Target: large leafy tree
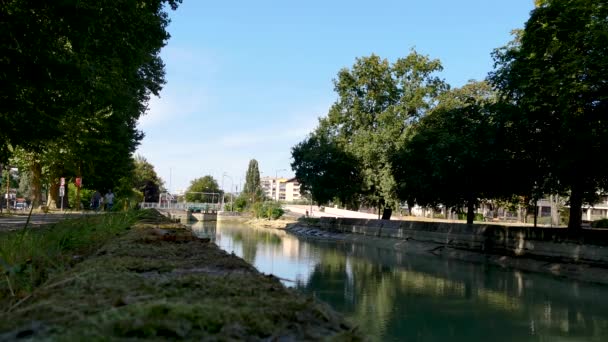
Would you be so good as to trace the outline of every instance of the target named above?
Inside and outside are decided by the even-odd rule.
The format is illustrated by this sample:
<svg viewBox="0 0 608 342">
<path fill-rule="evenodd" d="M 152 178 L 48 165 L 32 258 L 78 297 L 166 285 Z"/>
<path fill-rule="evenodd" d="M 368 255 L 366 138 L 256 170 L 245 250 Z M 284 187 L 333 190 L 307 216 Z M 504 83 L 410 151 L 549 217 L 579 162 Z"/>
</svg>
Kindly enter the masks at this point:
<svg viewBox="0 0 608 342">
<path fill-rule="evenodd" d="M 444 205 L 448 207 L 467 207 L 467 223 L 471 224 L 474 218 L 475 208 L 481 199 L 504 195 L 501 190 L 509 179 L 502 147 L 502 131 L 493 114 L 495 96 L 490 87 L 484 82 L 471 82 L 463 87 L 455 89 L 443 94 L 437 107 L 418 122 L 411 139 L 394 155 L 393 168 L 395 177 L 399 185 L 398 190 L 399 197 L 411 205 L 415 203 L 424 206 Z"/>
<path fill-rule="evenodd" d="M 134 168 L 133 177 L 132 187 L 139 190 L 143 189 L 149 182 L 151 182 L 160 189 L 164 186 L 164 182 L 157 174 L 152 164 L 148 162 L 146 158 L 140 155 L 136 155 L 133 159 Z"/>
<path fill-rule="evenodd" d="M 40 154 L 50 163 L 48 167 L 52 196 L 56 196 L 59 177 L 83 177 L 93 188 L 106 189 L 115 187 L 132 169 L 131 155 L 144 135 L 136 129 L 137 120 L 145 111 L 150 95 L 158 95 L 164 81 L 164 66 L 159 54 L 169 37 L 166 28 L 169 22 L 166 6 L 176 9 L 181 0 L 168 0 L 118 1 L 69 0 L 47 2 L 25 1 L 4 1 L 1 7 L 2 51 L 0 79 L 4 85 L 0 91 L 3 106 L 0 112 L 0 160 L 8 159 L 10 147 L 23 147 L 28 151 Z"/>
<path fill-rule="evenodd" d="M 335 146 L 356 159 L 362 176 L 362 194 L 367 204 L 379 207 L 397 205 L 396 183 L 392 175 L 392 164 L 391 157 L 396 149 L 404 143 L 410 126 L 434 106 L 437 96 L 448 87 L 436 74 L 442 67 L 439 61 L 412 51 L 409 55 L 392 63 L 375 55 L 358 58 L 351 69 L 344 69 L 339 72 L 334 84 L 339 99 L 331 107 L 327 117 L 322 119 L 318 130 L 328 132 Z"/>
<path fill-rule="evenodd" d="M 200 202 L 211 203 L 219 200 L 222 195 L 222 191 L 221 191 L 217 181 L 210 175 L 206 175 L 206 176 L 192 180 L 190 185 L 187 190 L 185 197 L 188 202 Z"/>
<path fill-rule="evenodd" d="M 301 185 L 300 190 L 311 194 L 314 201 L 320 204 L 325 204 L 331 201 L 337 200 L 347 207 L 355 209 L 358 205 L 358 198 L 361 192 L 362 180 L 357 161 L 354 157 L 342 149 L 326 135 L 317 132 L 312 134 L 306 139 L 292 148 L 292 155 L 293 161 L 291 165 L 296 177 Z"/>
<path fill-rule="evenodd" d="M 608 121 L 605 116 L 608 109 L 608 84 L 605 79 L 608 72 L 608 4 L 604 1 L 574 0 L 548 0 L 537 1 L 537 5 L 515 43 L 499 51 L 494 55 L 498 69 L 490 75 L 491 82 L 502 92 L 505 100 L 515 105 L 520 109 L 519 113 L 511 117 L 510 123 L 521 139 L 527 143 L 524 149 L 519 150 L 522 160 L 532 155 L 537 172 L 545 179 L 537 185 L 546 193 L 569 191 L 570 217 L 568 227 L 577 230 L 581 225 L 581 208 L 583 204 L 593 202 L 600 191 L 608 188 L 608 177 L 605 171 L 608 167 L 608 159 L 599 157 L 589 161 L 589 156 L 602 156 L 608 147 Z"/>
<path fill-rule="evenodd" d="M 169 21 L 164 7 L 167 3 L 175 10 L 180 0 L 115 1 L 111 0 L 95 1 L 4 1 L 0 7 L 3 19 L 0 23 L 2 58 L 0 58 L 2 87 L 0 95 L 3 105 L 0 111 L 1 141 L 2 150 L 6 151 L 7 145 L 33 147 L 52 138 L 59 137 L 78 130 L 66 130 L 64 122 L 75 125 L 87 118 L 102 112 L 114 115 L 126 114 L 131 116 L 141 114 L 145 108 L 145 103 L 150 93 L 158 94 L 163 81 L 163 64 L 159 56 L 159 51 L 169 37 L 165 29 Z"/>
</svg>

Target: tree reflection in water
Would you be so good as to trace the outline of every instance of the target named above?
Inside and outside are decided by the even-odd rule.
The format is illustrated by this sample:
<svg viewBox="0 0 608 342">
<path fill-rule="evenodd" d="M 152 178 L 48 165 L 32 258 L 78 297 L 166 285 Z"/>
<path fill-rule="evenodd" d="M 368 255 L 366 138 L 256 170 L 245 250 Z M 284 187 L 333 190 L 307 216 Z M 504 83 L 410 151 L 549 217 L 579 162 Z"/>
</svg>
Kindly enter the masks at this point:
<svg viewBox="0 0 608 342">
<path fill-rule="evenodd" d="M 575 282 L 544 275 L 527 273 L 481 264 L 467 263 L 444 259 L 431 255 L 411 255 L 371 245 L 301 240 L 282 231 L 221 224 L 216 231 L 218 238 L 233 241 L 233 250 L 259 269 L 268 269 L 267 263 L 275 263 L 272 273 L 283 278 L 291 278 L 296 271 L 296 288 L 325 302 L 344 314 L 374 340 L 418 340 L 485 341 L 490 338 L 496 341 L 576 340 L 597 341 L 608 339 L 608 287 Z M 275 267 L 278 262 L 285 262 L 286 268 Z"/>
</svg>

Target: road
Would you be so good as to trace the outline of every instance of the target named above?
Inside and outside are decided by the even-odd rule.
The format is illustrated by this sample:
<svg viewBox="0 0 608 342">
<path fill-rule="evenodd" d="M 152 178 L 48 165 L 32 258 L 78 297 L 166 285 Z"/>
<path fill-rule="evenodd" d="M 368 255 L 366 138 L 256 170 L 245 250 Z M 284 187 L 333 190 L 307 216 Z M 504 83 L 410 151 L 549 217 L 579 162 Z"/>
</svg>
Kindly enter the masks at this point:
<svg viewBox="0 0 608 342">
<path fill-rule="evenodd" d="M 62 214 L 58 213 L 53 213 L 51 214 L 32 214 L 29 225 L 33 226 L 37 226 L 54 223 L 63 220 L 70 218 L 73 218 L 84 215 L 80 213 L 66 213 Z M 23 214 L 9 215 L 3 214 L 7 216 L 0 216 L 0 231 L 5 230 L 10 230 L 19 229 L 24 227 L 27 220 L 27 215 Z"/>
</svg>

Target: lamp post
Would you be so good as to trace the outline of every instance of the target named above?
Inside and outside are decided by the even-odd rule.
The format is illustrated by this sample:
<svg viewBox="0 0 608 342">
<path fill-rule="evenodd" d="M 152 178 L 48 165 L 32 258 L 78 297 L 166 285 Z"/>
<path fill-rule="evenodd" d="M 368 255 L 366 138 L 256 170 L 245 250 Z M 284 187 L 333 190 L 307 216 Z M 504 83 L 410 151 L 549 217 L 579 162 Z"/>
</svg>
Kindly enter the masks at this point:
<svg viewBox="0 0 608 342">
<path fill-rule="evenodd" d="M 280 200 L 279 199 L 279 190 L 278 173 L 280 171 L 287 171 L 287 169 L 277 169 L 275 170 L 275 174 L 276 192 L 276 201 Z"/>
<path fill-rule="evenodd" d="M 232 190 L 234 186 L 234 183 L 232 177 L 230 176 L 225 172 L 222 175 L 222 190 L 224 190 L 223 181 L 224 181 L 224 177 L 228 177 L 231 181 L 230 192 L 231 190 L 230 203 L 230 211 L 233 211 L 233 199 Z M 222 208 L 223 206 L 223 200 L 224 196 L 222 196 Z"/>
</svg>

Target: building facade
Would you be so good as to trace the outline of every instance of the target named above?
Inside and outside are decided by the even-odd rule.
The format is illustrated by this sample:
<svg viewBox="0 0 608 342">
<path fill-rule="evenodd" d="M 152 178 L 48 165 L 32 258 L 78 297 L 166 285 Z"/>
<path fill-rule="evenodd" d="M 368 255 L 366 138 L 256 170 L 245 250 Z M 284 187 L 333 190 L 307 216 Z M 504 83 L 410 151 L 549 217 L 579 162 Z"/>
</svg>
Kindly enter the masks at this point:
<svg viewBox="0 0 608 342">
<path fill-rule="evenodd" d="M 261 180 L 261 185 L 264 192 L 267 198 L 278 201 L 290 202 L 297 201 L 301 199 L 300 190 L 300 185 L 296 178 L 286 179 L 288 178 L 262 177 Z"/>
</svg>

